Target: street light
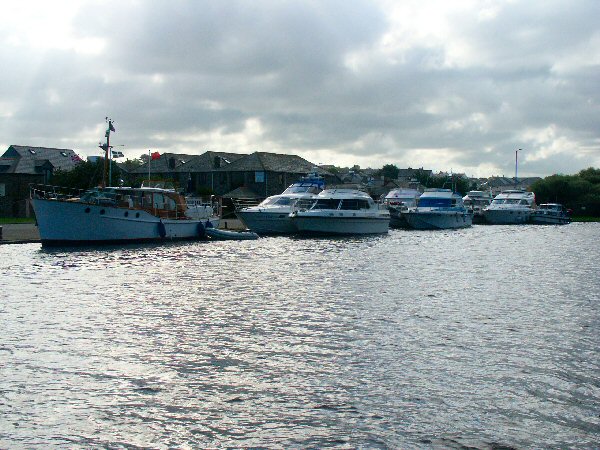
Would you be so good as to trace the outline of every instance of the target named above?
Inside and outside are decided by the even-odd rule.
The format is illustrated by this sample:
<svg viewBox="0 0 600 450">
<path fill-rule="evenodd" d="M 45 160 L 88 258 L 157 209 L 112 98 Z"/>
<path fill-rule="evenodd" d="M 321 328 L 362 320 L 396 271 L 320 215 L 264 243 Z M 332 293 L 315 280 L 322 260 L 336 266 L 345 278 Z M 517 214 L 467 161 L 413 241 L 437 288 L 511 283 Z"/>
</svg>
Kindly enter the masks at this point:
<svg viewBox="0 0 600 450">
<path fill-rule="evenodd" d="M 518 152 L 523 150 L 519 148 L 519 149 L 515 151 L 515 188 L 517 187 L 518 179 Z"/>
</svg>

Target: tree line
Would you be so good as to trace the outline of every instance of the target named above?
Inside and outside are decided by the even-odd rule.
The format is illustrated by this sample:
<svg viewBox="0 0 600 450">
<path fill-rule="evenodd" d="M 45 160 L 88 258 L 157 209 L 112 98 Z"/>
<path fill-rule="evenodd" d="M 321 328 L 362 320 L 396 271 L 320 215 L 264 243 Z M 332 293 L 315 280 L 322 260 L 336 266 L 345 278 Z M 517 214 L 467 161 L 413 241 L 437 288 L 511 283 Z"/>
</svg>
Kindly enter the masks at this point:
<svg viewBox="0 0 600 450">
<path fill-rule="evenodd" d="M 538 181 L 531 186 L 531 190 L 535 193 L 537 204 L 546 203 L 560 203 L 573 211 L 574 215 L 600 217 L 600 170 L 591 167 L 581 171 L 574 175 L 563 175 L 555 174 Z"/>
</svg>

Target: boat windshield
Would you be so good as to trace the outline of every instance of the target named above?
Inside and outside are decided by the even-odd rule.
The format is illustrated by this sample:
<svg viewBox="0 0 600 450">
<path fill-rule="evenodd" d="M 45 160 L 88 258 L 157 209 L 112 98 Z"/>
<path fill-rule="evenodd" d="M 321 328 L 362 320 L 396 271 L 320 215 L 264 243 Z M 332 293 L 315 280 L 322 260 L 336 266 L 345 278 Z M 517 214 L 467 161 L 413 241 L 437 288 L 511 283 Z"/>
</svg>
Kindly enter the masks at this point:
<svg viewBox="0 0 600 450">
<path fill-rule="evenodd" d="M 298 193 L 302 193 L 317 194 L 321 191 L 320 190 L 317 186 L 311 185 L 292 185 L 283 192 L 289 194 L 293 193 L 297 194 Z"/>
<path fill-rule="evenodd" d="M 293 200 L 292 198 L 288 197 L 282 197 L 276 196 L 278 197 L 269 197 L 259 204 L 259 206 L 263 207 L 268 206 L 288 206 L 292 204 Z"/>
<path fill-rule="evenodd" d="M 318 199 L 313 205 L 311 209 L 332 209 L 337 210 L 341 201 L 338 199 Z"/>
<path fill-rule="evenodd" d="M 500 205 L 505 203 L 505 199 L 494 199 L 492 202 L 492 204 L 496 205 Z"/>
<path fill-rule="evenodd" d="M 453 206 L 452 199 L 448 198 L 429 198 L 421 198 L 418 203 L 418 207 L 449 207 Z"/>
</svg>

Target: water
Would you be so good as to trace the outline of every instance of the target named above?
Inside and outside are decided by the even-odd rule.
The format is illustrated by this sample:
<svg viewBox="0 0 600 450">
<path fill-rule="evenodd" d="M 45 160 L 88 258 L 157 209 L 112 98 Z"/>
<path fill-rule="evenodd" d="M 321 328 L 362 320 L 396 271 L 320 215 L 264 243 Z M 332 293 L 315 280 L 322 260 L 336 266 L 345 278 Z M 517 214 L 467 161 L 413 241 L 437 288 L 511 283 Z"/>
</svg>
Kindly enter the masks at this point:
<svg viewBox="0 0 600 450">
<path fill-rule="evenodd" d="M 239 447 L 484 448 L 565 447 L 598 448 L 600 441 L 600 253 L 598 224 L 573 224 L 565 226 L 477 226 L 462 231 L 432 232 L 391 231 L 388 236 L 338 239 L 263 238 L 257 241 L 188 243 L 114 248 L 42 250 L 39 244 L 0 245 L 0 448 L 60 447 L 157 448 Z"/>
</svg>

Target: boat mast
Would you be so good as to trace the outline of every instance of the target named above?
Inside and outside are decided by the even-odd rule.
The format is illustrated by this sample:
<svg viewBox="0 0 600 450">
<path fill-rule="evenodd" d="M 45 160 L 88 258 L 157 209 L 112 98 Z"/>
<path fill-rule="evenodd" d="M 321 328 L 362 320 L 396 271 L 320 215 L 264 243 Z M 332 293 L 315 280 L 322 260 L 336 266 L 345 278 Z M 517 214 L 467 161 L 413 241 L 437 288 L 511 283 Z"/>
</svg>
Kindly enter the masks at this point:
<svg viewBox="0 0 600 450">
<path fill-rule="evenodd" d="M 107 185 L 107 179 L 109 159 L 110 143 L 110 131 L 116 131 L 112 123 L 112 119 L 106 117 L 105 119 L 108 123 L 108 127 L 105 133 L 106 143 L 99 146 L 105 151 L 104 160 L 104 165 L 101 188 L 105 188 Z"/>
</svg>

